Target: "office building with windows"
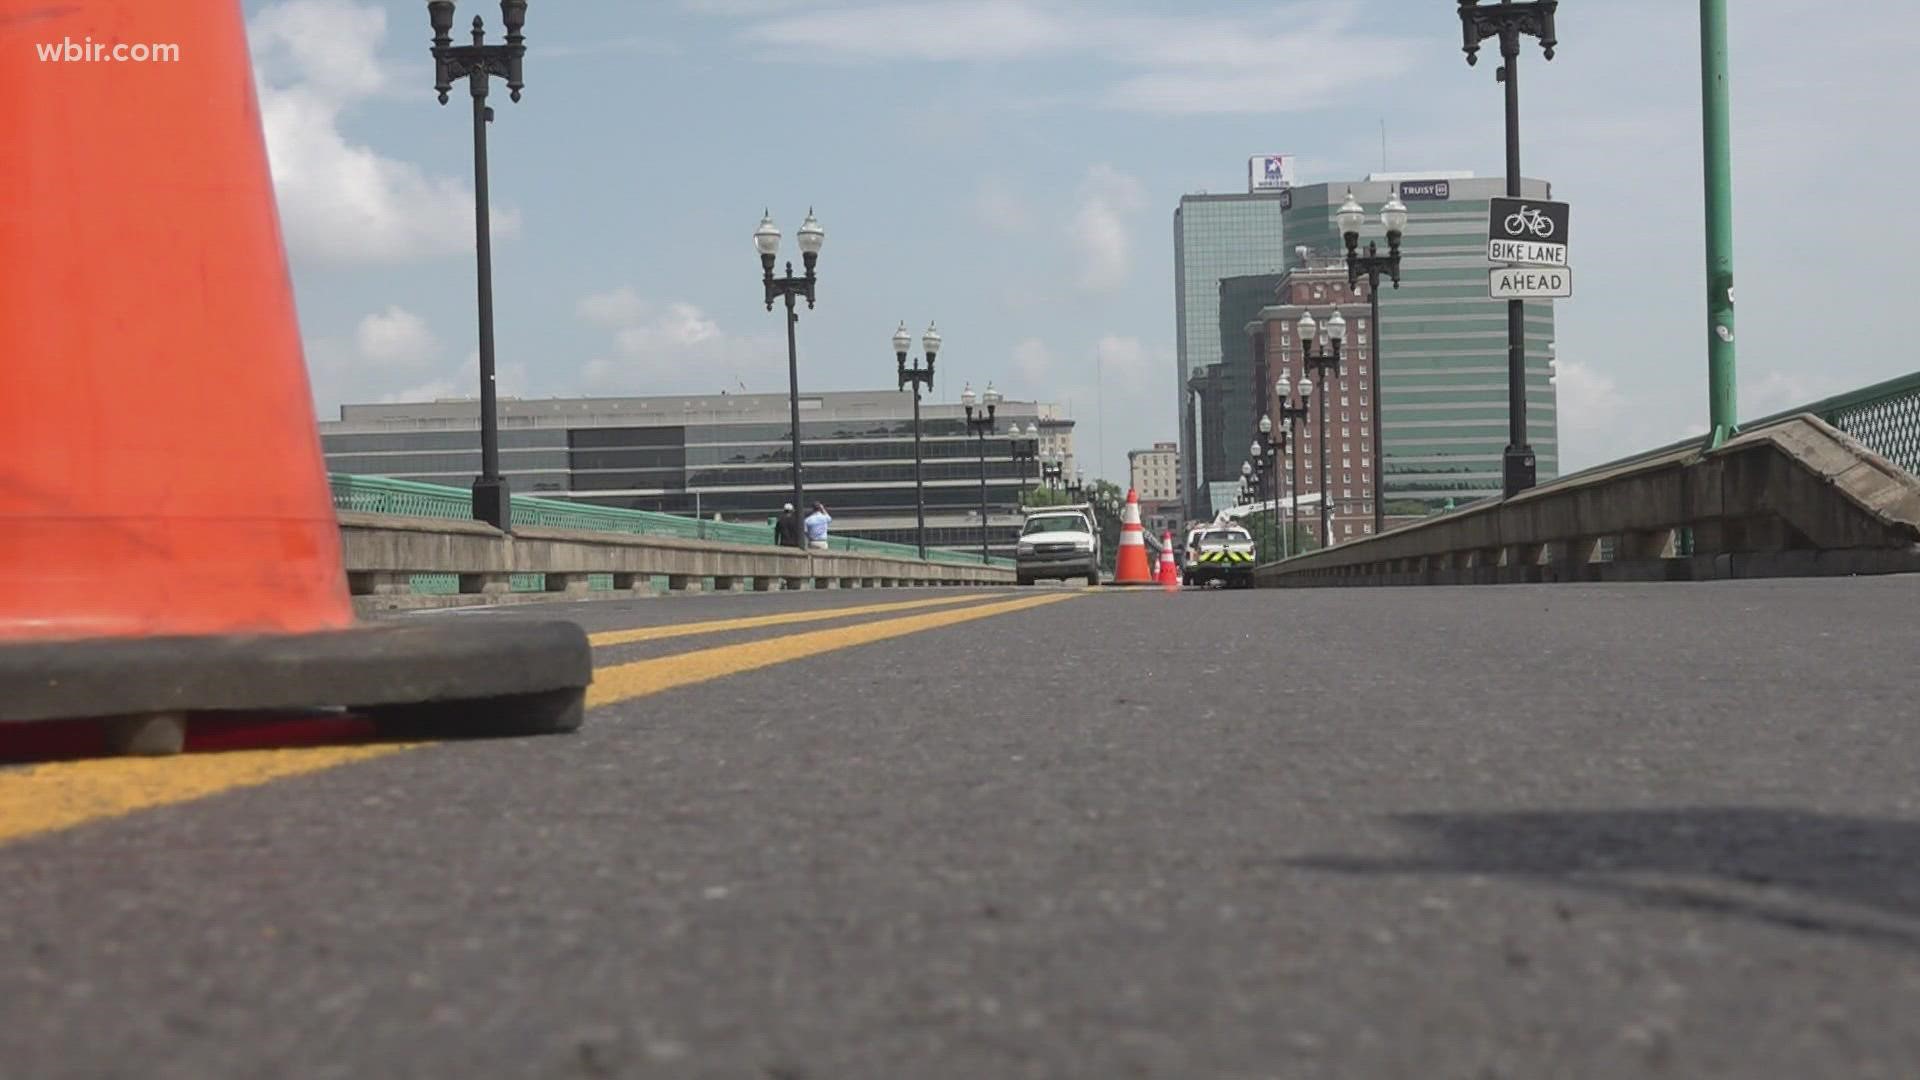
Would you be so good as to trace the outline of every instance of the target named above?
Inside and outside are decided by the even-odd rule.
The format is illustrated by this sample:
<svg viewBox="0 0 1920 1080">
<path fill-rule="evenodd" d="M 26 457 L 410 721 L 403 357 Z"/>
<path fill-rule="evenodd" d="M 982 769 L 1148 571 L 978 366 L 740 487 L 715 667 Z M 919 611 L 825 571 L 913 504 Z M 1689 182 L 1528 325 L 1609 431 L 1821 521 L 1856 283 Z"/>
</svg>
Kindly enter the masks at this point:
<svg viewBox="0 0 1920 1080">
<path fill-rule="evenodd" d="M 1339 261 L 1345 250 L 1335 217 L 1350 188 L 1369 216 L 1361 239 L 1383 242 L 1378 223 L 1380 208 L 1396 189 L 1409 212 L 1400 289 L 1382 283 L 1376 388 L 1382 413 L 1383 483 L 1390 511 L 1416 502 L 1432 506 L 1501 494 L 1503 453 L 1508 437 L 1506 302 L 1489 299 L 1486 251 L 1489 200 L 1505 193 L 1505 180 L 1457 173 L 1375 174 L 1360 182 L 1299 186 L 1286 191 L 1285 230 L 1294 245 L 1312 250 L 1308 260 Z M 1554 332 L 1552 301 L 1527 302 L 1525 314 L 1527 426 L 1542 483 L 1558 475 L 1557 404 L 1549 366 Z M 1527 179 L 1522 192 L 1532 198 L 1551 198 L 1549 183 Z M 1290 266 L 1308 265 L 1295 255 Z"/>
<path fill-rule="evenodd" d="M 1375 328 L 1371 325 L 1366 281 L 1349 288 L 1344 259 L 1301 252 L 1296 257 L 1299 264 L 1283 277 L 1272 304 L 1242 329 L 1261 355 L 1256 374 L 1265 388 L 1261 410 L 1278 424 L 1284 423 L 1277 382 L 1290 388 L 1284 398 L 1309 405 L 1306 415 L 1292 427 L 1286 456 L 1278 459 L 1277 487 L 1268 497 L 1302 498 L 1323 494 L 1329 511 L 1324 544 L 1338 544 L 1374 533 L 1372 471 L 1377 450 L 1372 438 Z M 1298 393 L 1299 379 L 1308 374 L 1297 327 L 1302 316 L 1311 313 L 1318 323 L 1316 351 L 1326 350 L 1325 323 L 1337 312 L 1348 326 L 1338 368 L 1311 376 L 1314 392 L 1303 398 Z M 1301 508 L 1302 530 L 1319 536 L 1319 501 Z"/>
<path fill-rule="evenodd" d="M 1234 379 L 1224 347 L 1243 354 L 1247 344 L 1236 331 L 1253 313 L 1236 311 L 1223 342 L 1223 281 L 1253 275 L 1277 275 L 1287 267 L 1283 220 L 1286 188 L 1229 194 L 1194 194 L 1183 196 L 1174 214 L 1174 232 L 1177 393 L 1180 404 L 1180 452 L 1183 471 L 1182 493 L 1192 502 L 1186 509 L 1190 517 L 1207 517 L 1224 504 L 1208 498 L 1209 505 L 1200 505 L 1211 481 L 1218 485 L 1227 478 L 1207 476 L 1217 456 L 1221 468 L 1238 468 L 1239 456 L 1201 453 L 1202 413 L 1222 419 L 1229 427 L 1238 422 L 1233 418 L 1252 410 L 1251 379 Z M 1207 435 L 1213 450 L 1228 446 L 1223 431 Z M 1244 407 L 1236 408 L 1227 399 L 1239 385 Z M 1203 399 L 1203 392 L 1221 396 L 1211 403 Z M 1253 310 L 1266 300 L 1256 298 Z"/>
<path fill-rule="evenodd" d="M 753 523 L 769 521 L 792 497 L 790 403 L 786 394 L 500 400 L 501 469 L 516 494 L 569 499 L 587 503 Z M 912 395 L 887 390 L 804 394 L 800 401 L 804 498 L 824 502 L 834 517 L 834 533 L 904 543 L 916 542 Z M 1010 429 L 1018 423 L 1022 439 L 1037 425 L 1042 460 L 1061 460 L 1069 476 L 1074 469 L 1073 422 L 1048 403 L 1001 401 L 994 433 L 983 440 L 968 431 L 961 405 L 922 402 L 922 428 L 929 545 L 975 551 L 980 541 L 981 457 L 984 448 L 990 543 L 1008 551 L 1019 530 L 1021 496 L 1039 483 L 1038 464 L 1013 460 Z M 465 399 L 417 403 L 344 405 L 339 420 L 320 423 L 328 470 L 467 488 L 480 470 L 478 402 Z"/>
<path fill-rule="evenodd" d="M 1177 501 L 1181 495 L 1178 444 L 1174 442 L 1156 442 L 1151 448 L 1130 450 L 1128 454 L 1130 486 L 1142 501 Z"/>
</svg>

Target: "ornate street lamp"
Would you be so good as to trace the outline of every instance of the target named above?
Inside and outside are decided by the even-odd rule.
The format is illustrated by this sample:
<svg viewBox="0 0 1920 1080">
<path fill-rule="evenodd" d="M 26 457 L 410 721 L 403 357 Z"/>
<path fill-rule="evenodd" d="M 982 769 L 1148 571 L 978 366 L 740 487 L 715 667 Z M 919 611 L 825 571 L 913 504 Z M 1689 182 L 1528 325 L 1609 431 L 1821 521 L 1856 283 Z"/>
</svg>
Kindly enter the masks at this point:
<svg viewBox="0 0 1920 1080">
<path fill-rule="evenodd" d="M 1304 313 L 1298 321 L 1296 329 L 1301 343 L 1304 369 L 1318 375 L 1319 406 L 1315 425 L 1318 429 L 1319 487 L 1323 545 L 1330 547 L 1334 544 L 1332 531 L 1328 461 L 1330 442 L 1328 438 L 1326 421 L 1328 372 L 1337 369 L 1340 363 L 1347 327 L 1344 316 L 1336 309 L 1325 325 L 1326 344 L 1315 350 L 1314 343 L 1319 327 L 1311 312 Z M 1303 396 L 1310 392 L 1303 377 Z"/>
<path fill-rule="evenodd" d="M 1021 489 L 1024 496 L 1027 467 L 1038 462 L 1039 432 L 1037 422 L 1029 423 L 1026 438 L 1021 438 L 1019 425 L 1016 420 L 1013 426 L 1010 453 L 1015 466 Z"/>
<path fill-rule="evenodd" d="M 898 389 L 912 385 L 913 401 L 913 426 L 917 533 L 919 556 L 924 561 L 928 556 L 926 536 L 921 413 L 922 386 L 930 393 L 933 387 L 935 359 L 942 343 L 942 337 L 931 323 L 922 337 L 923 361 L 908 365 L 908 354 L 912 341 L 903 321 L 892 338 L 898 369 Z"/>
<path fill-rule="evenodd" d="M 1381 321 L 1379 290 L 1382 274 L 1388 275 L 1394 287 L 1399 289 L 1402 259 L 1401 246 L 1408 219 L 1408 210 L 1395 192 L 1383 208 L 1380 215 L 1389 249 L 1386 255 L 1379 254 L 1377 243 L 1369 239 L 1364 255 L 1358 251 L 1359 233 L 1365 222 L 1365 213 L 1349 188 L 1347 198 L 1337 215 L 1338 225 L 1344 237 L 1350 288 L 1354 287 L 1362 275 L 1368 277 L 1371 335 L 1368 352 L 1371 362 L 1371 423 L 1369 435 L 1373 463 L 1370 480 L 1373 493 L 1374 535 L 1384 532 L 1384 507 L 1382 422 L 1384 373 L 1382 351 L 1383 329 Z"/>
<path fill-rule="evenodd" d="M 803 260 L 804 276 L 796 276 L 789 260 L 784 277 L 776 277 L 774 271 L 782 234 L 767 212 L 752 236 L 762 264 L 766 308 L 771 311 L 776 300 L 784 298 L 787 311 L 787 338 L 789 365 L 793 503 L 796 514 L 804 514 L 796 344 L 797 300 L 803 296 L 809 309 L 814 308 L 816 297 L 816 263 L 826 235 L 810 209 L 796 236 Z M 798 538 L 799 547 L 806 546 L 802 533 Z"/>
<path fill-rule="evenodd" d="M 1522 196 L 1519 130 L 1518 62 L 1522 35 L 1538 37 L 1546 60 L 1552 61 L 1558 43 L 1554 23 L 1559 0 L 1504 1 L 1483 8 L 1478 0 L 1458 0 L 1463 34 L 1463 50 L 1470 66 L 1476 64 L 1481 41 L 1498 36 L 1502 61 L 1496 80 L 1505 86 L 1506 194 L 1514 199 Z M 1508 303 L 1509 443 L 1503 455 L 1503 493 L 1507 498 L 1536 485 L 1536 456 L 1528 441 L 1525 375 L 1524 302 L 1515 298 Z"/>
<path fill-rule="evenodd" d="M 1001 396 L 989 382 L 980 400 L 982 407 L 976 416 L 975 397 L 969 383 L 963 390 L 962 399 L 968 430 L 976 435 L 979 446 L 981 538 L 981 555 L 984 564 L 989 559 L 986 448 L 985 437 L 994 430 L 995 416 Z"/>
<path fill-rule="evenodd" d="M 512 101 L 519 102 L 523 89 L 524 25 L 528 0 L 501 0 L 500 5 L 505 32 L 505 44 L 486 45 L 483 19 L 476 14 L 471 27 L 472 45 L 454 46 L 450 35 L 456 6 L 454 0 L 430 0 L 426 5 L 433 34 L 431 54 L 435 62 L 435 86 L 440 104 L 447 104 L 454 81 L 467 79 L 473 106 L 479 374 L 480 378 L 481 475 L 472 483 L 472 516 L 503 531 L 511 530 L 511 487 L 500 472 L 498 436 L 487 145 L 487 125 L 494 117 L 487 103 L 492 77 L 505 79 Z"/>
</svg>

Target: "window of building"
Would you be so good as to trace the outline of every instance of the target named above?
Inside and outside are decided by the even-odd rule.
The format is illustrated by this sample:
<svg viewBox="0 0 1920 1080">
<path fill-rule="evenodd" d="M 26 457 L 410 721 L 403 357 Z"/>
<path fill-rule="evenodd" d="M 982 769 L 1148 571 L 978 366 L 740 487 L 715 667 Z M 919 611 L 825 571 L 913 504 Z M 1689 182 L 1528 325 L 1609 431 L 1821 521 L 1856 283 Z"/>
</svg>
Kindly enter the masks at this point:
<svg viewBox="0 0 1920 1080">
<path fill-rule="evenodd" d="M 1341 432 L 1343 437 L 1351 437 L 1351 432 L 1350 427 L 1342 426 Z"/>
<path fill-rule="evenodd" d="M 1363 532 L 1366 534 L 1373 534 L 1373 526 L 1369 524 L 1363 526 Z"/>
<path fill-rule="evenodd" d="M 1369 381 L 1363 378 L 1359 383 L 1359 388 L 1363 391 L 1369 389 Z"/>
<path fill-rule="evenodd" d="M 1340 402 L 1341 406 L 1348 406 L 1350 403 L 1348 396 L 1342 395 Z"/>
<path fill-rule="evenodd" d="M 1343 483 L 1351 484 L 1352 480 L 1352 476 L 1351 472 L 1343 472 Z"/>
<path fill-rule="evenodd" d="M 1345 534 L 1351 536 L 1354 532 L 1352 523 L 1347 523 L 1344 527 Z"/>
<path fill-rule="evenodd" d="M 1366 365 L 1361 365 L 1359 368 L 1359 372 L 1361 375 L 1365 375 L 1368 373 L 1368 369 Z"/>
<path fill-rule="evenodd" d="M 1343 378 L 1347 376 L 1347 365 L 1343 363 L 1338 366 L 1338 375 Z"/>
</svg>

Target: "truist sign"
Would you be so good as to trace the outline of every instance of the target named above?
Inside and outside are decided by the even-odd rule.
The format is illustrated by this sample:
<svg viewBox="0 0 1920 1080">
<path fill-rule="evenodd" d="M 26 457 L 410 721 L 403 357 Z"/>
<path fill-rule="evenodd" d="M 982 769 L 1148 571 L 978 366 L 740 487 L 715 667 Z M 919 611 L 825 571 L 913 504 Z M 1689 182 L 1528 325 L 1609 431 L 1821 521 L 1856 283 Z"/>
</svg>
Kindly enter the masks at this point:
<svg viewBox="0 0 1920 1080">
<path fill-rule="evenodd" d="M 1444 201 L 1450 199 L 1451 189 L 1450 181 L 1444 180 L 1401 181 L 1398 186 L 1399 196 L 1406 201 Z"/>
</svg>

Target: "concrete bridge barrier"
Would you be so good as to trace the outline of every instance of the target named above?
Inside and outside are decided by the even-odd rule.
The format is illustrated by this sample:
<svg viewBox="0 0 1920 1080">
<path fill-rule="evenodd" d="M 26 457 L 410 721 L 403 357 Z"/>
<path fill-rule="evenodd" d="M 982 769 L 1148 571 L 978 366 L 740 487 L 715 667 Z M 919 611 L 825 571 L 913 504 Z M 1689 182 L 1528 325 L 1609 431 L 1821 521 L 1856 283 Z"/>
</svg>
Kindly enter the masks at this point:
<svg viewBox="0 0 1920 1080">
<path fill-rule="evenodd" d="M 1371 537 L 1262 566 L 1255 573 L 1260 587 L 1347 585 L 1450 585 L 1578 581 L 1657 581 L 1920 572 L 1920 481 L 1810 413 L 1776 420 L 1746 431 L 1714 451 L 1680 447 L 1542 485 L 1508 500 L 1488 502 Z"/>
<path fill-rule="evenodd" d="M 670 591 L 720 590 L 994 585 L 1015 583 L 1012 567 L 939 563 L 858 552 L 805 552 L 794 549 L 659 536 L 523 526 L 510 535 L 473 521 L 341 511 L 339 517 L 350 591 L 361 612 L 592 597 L 619 598 L 654 594 L 654 581 L 664 578 Z M 456 575 L 459 589 L 440 595 L 420 595 L 412 585 L 416 575 Z M 541 575 L 546 587 L 540 591 L 514 591 L 515 575 Z M 611 588 L 592 589 L 592 576 L 610 577 Z"/>
</svg>

